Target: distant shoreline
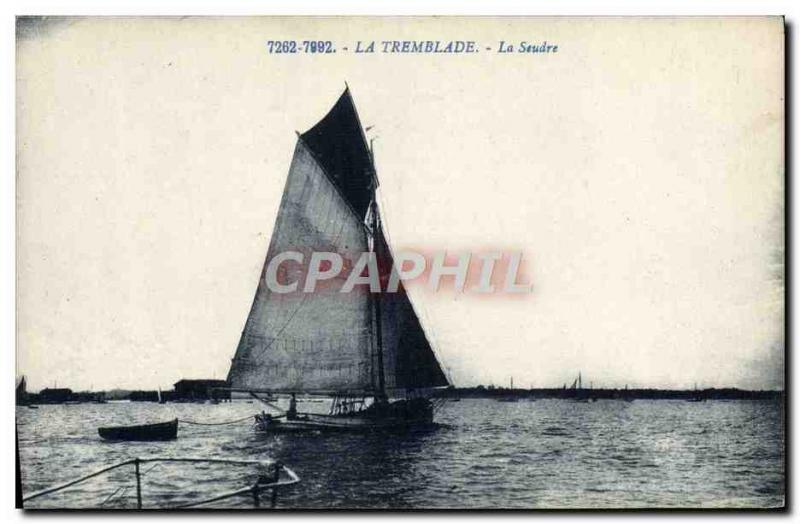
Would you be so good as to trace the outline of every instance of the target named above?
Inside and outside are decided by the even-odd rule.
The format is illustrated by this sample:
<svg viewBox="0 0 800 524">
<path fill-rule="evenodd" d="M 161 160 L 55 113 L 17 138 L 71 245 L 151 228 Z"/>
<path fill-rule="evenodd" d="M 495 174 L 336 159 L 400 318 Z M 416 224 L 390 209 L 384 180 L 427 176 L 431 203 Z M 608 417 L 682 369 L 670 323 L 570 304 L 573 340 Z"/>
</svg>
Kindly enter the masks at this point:
<svg viewBox="0 0 800 524">
<path fill-rule="evenodd" d="M 433 396 L 439 398 L 478 398 L 501 399 L 506 398 L 529 399 L 561 398 L 566 399 L 668 400 L 781 400 L 784 396 L 784 390 L 745 390 L 734 388 L 712 388 L 693 390 L 658 389 L 652 388 L 622 389 L 597 388 L 587 389 L 545 388 L 522 389 L 498 388 L 478 386 L 477 387 L 457 388 L 436 391 Z"/>
<path fill-rule="evenodd" d="M 568 399 L 583 401 L 589 401 L 605 399 L 616 400 L 681 400 L 694 401 L 717 400 L 783 400 L 785 394 L 783 390 L 744 390 L 736 388 L 710 388 L 694 390 L 663 389 L 651 388 L 619 389 L 611 388 L 533 388 L 529 389 L 486 386 L 451 388 L 433 390 L 431 394 L 432 398 L 451 399 L 474 398 L 505 400 Z M 166 402 L 201 402 L 214 399 L 221 401 L 236 399 L 228 392 L 215 394 L 210 390 L 178 394 L 176 391 L 138 390 L 115 389 L 108 391 L 74 391 L 66 389 L 45 389 L 38 393 L 25 392 L 18 395 L 17 404 L 45 404 L 105 402 L 109 401 L 158 402 L 161 395 Z"/>
</svg>

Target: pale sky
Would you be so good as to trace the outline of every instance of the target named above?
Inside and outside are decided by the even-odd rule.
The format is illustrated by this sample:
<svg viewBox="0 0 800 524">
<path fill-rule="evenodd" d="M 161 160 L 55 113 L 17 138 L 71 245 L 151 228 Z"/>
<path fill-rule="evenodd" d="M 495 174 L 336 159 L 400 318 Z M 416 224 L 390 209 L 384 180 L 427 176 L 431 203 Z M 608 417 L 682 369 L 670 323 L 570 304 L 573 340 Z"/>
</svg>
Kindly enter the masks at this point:
<svg viewBox="0 0 800 524">
<path fill-rule="evenodd" d="M 323 117 L 348 82 L 364 125 L 373 128 L 386 224 L 394 249 L 522 251 L 533 293 L 515 298 L 410 290 L 422 322 L 455 385 L 506 384 L 512 375 L 516 386 L 552 387 L 571 382 L 579 371 L 597 387 L 783 387 L 784 313 L 783 28 L 781 19 L 615 19 L 191 19 L 59 19 L 21 28 L 17 48 L 17 374 L 26 374 L 31 390 L 54 385 L 76 389 L 167 388 L 181 378 L 225 378 L 252 301 L 297 136 Z M 356 41 L 402 39 L 477 40 L 482 52 L 470 55 L 273 55 L 266 53 L 267 39 L 327 39 L 352 48 Z M 484 50 L 502 40 L 557 43 L 559 52 L 551 55 L 499 54 Z"/>
</svg>

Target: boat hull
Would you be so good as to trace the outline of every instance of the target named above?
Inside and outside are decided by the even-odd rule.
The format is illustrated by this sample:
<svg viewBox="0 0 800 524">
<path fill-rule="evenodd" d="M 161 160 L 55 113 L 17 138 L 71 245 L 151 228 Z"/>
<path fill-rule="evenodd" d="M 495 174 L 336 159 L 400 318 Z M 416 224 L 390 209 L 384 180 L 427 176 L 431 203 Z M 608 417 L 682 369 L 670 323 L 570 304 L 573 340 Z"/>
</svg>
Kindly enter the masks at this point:
<svg viewBox="0 0 800 524">
<path fill-rule="evenodd" d="M 103 439 L 113 441 L 164 441 L 177 439 L 178 420 L 176 419 L 169 422 L 145 425 L 98 428 L 98 433 Z"/>
<path fill-rule="evenodd" d="M 328 415 L 309 413 L 299 413 L 293 418 L 280 419 L 261 415 L 256 416 L 256 427 L 258 431 L 269 433 L 286 432 L 343 431 L 364 432 L 373 431 L 409 429 L 429 426 L 433 425 L 433 406 L 427 399 L 413 399 L 393 402 L 382 405 L 374 405 L 362 411 L 350 414 Z"/>
</svg>

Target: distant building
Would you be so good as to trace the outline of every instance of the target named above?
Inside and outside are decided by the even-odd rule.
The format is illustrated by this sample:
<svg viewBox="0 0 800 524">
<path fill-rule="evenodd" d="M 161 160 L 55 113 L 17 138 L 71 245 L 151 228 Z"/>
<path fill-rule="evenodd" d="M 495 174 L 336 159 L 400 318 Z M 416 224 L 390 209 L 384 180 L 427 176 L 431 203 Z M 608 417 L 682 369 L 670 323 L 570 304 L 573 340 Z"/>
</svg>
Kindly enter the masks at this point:
<svg viewBox="0 0 800 524">
<path fill-rule="evenodd" d="M 39 392 L 39 402 L 44 403 L 61 403 L 73 400 L 73 391 L 68 388 L 45 388 Z"/>
<path fill-rule="evenodd" d="M 128 394 L 127 398 L 134 402 L 157 402 L 159 398 L 157 391 L 147 391 L 135 390 L 137 391 L 132 391 Z"/>
<path fill-rule="evenodd" d="M 224 390 L 228 385 L 227 381 L 223 380 L 203 379 L 184 379 L 174 383 L 174 400 L 206 400 L 211 399 L 230 400 L 230 391 Z"/>
</svg>

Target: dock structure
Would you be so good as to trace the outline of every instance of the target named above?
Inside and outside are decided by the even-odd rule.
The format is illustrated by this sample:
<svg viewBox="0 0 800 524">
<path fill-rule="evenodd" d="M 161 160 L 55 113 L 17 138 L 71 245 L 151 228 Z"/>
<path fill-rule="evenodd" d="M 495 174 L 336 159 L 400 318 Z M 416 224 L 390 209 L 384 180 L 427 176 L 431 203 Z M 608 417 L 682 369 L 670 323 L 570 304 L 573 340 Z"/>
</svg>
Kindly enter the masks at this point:
<svg viewBox="0 0 800 524">
<path fill-rule="evenodd" d="M 227 381 L 214 379 L 182 379 L 174 384 L 174 393 L 170 394 L 171 400 L 178 401 L 200 401 L 211 400 L 230 401 L 231 397 Z"/>
</svg>

